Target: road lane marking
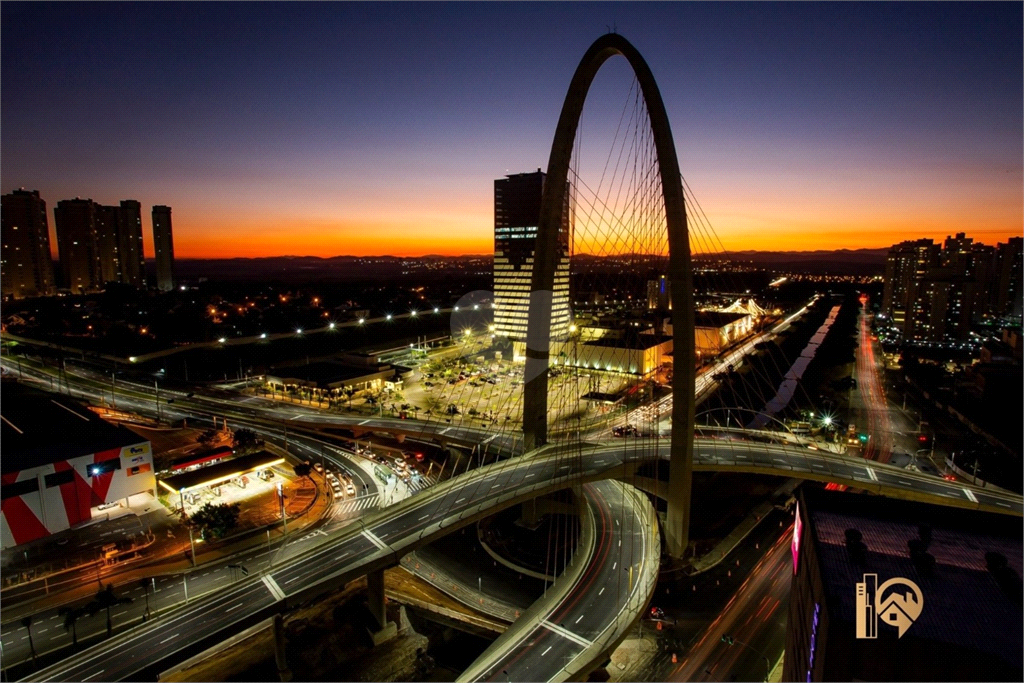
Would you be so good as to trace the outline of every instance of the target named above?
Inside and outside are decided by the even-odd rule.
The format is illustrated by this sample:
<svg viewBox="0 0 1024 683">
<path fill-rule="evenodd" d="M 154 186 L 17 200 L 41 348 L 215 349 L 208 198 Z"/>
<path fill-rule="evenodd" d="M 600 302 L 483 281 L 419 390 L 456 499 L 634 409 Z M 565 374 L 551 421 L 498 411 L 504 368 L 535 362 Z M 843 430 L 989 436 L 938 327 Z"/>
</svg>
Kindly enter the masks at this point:
<svg viewBox="0 0 1024 683">
<path fill-rule="evenodd" d="M 418 521 L 422 521 L 426 519 L 431 515 L 428 514 L 421 517 L 420 517 Z"/>
<path fill-rule="evenodd" d="M 599 596 L 602 595 L 605 590 L 605 587 L 602 587 L 598 594 Z"/>
<path fill-rule="evenodd" d="M 102 670 L 81 679 L 83 682 L 91 679 L 105 672 L 105 669 L 102 669 Z"/>
<path fill-rule="evenodd" d="M 369 420 L 371 419 L 367 419 L 360 422 L 359 421 L 358 425 L 361 426 L 366 424 L 371 421 Z"/>
<path fill-rule="evenodd" d="M 161 640 L 159 644 L 162 644 L 167 642 L 177 637 L 178 637 L 179 633 L 175 633 L 175 634 L 163 640 Z"/>
<path fill-rule="evenodd" d="M 524 479 L 527 478 L 529 478 L 535 476 L 535 473 L 530 473 L 526 475 L 525 475 Z"/>
<path fill-rule="evenodd" d="M 456 501 L 456 505 L 457 504 L 462 502 L 467 499 L 464 497 L 459 499 Z"/>
<path fill-rule="evenodd" d="M 877 476 L 873 469 L 871 467 L 867 467 L 865 468 L 871 480 L 877 482 L 878 480 Z"/>
<path fill-rule="evenodd" d="M 390 550 L 389 546 L 382 541 L 380 537 L 378 537 L 369 530 L 364 530 L 361 534 L 365 537 L 378 548 L 384 550 Z"/>
<path fill-rule="evenodd" d="M 225 614 L 244 605 L 244 601 L 240 602 L 233 606 L 225 610 Z"/>
<path fill-rule="evenodd" d="M 264 575 L 261 579 L 276 600 L 282 600 L 285 598 L 285 594 L 273 578 L 269 575 Z"/>
<path fill-rule="evenodd" d="M 584 615 L 581 614 L 574 623 L 577 624 L 583 619 Z"/>
<path fill-rule="evenodd" d="M 548 646 L 542 653 L 541 656 L 543 656 L 547 654 L 552 648 L 552 646 Z"/>
<path fill-rule="evenodd" d="M 541 620 L 541 625 L 554 633 L 563 637 L 585 648 L 589 648 L 592 644 L 592 642 L 562 627 L 547 620 Z"/>
<path fill-rule="evenodd" d="M 978 503 L 978 500 L 970 490 L 966 488 L 963 488 L 964 493 L 971 502 Z"/>
</svg>

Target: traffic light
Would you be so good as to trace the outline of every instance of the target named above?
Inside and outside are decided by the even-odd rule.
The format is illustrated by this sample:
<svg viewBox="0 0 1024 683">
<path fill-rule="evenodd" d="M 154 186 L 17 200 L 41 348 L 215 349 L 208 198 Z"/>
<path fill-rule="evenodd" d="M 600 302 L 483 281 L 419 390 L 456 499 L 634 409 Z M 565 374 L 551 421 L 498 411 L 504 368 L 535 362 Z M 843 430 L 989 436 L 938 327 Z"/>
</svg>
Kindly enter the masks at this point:
<svg viewBox="0 0 1024 683">
<path fill-rule="evenodd" d="M 868 441 L 868 435 L 863 433 L 860 433 L 858 437 L 860 442 L 863 443 L 867 443 Z"/>
<path fill-rule="evenodd" d="M 721 641 L 731 646 L 735 643 L 735 641 L 733 637 L 728 635 L 724 635 L 721 637 Z"/>
</svg>

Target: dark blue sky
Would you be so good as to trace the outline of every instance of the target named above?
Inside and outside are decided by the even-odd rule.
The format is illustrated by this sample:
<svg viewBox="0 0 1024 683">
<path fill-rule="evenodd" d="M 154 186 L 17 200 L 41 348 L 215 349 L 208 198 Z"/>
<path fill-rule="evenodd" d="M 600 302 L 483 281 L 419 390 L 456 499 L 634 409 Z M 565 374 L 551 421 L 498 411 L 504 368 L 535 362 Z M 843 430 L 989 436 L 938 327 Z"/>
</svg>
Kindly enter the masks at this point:
<svg viewBox="0 0 1024 683">
<path fill-rule="evenodd" d="M 81 194 L 109 204 L 125 197 L 174 206 L 176 251 L 185 256 L 293 253 L 406 253 L 486 251 L 490 240 L 493 178 L 546 165 L 555 123 L 572 73 L 588 45 L 612 24 L 645 55 L 664 95 L 684 172 L 728 248 L 793 246 L 813 236 L 827 246 L 883 246 L 909 235 L 935 236 L 962 229 L 988 242 L 1022 231 L 1022 5 L 1018 3 L 639 4 L 27 3 L 5 2 L 0 7 L 3 192 L 22 185 L 40 190 L 49 204 Z M 597 138 L 616 120 L 631 76 L 621 59 L 603 68 L 587 102 L 588 129 Z M 778 236 L 772 243 L 756 244 L 770 230 Z"/>
</svg>

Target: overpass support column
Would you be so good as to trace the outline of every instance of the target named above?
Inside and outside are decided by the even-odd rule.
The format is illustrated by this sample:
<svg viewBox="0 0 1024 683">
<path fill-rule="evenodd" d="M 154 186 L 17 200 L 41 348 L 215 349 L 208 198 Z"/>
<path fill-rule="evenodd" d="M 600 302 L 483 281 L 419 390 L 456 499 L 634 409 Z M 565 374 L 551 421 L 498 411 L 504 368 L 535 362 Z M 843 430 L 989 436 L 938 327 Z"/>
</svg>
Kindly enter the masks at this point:
<svg viewBox="0 0 1024 683">
<path fill-rule="evenodd" d="M 375 619 L 378 628 L 383 629 L 387 624 L 385 601 L 384 580 L 384 570 L 382 569 L 367 573 L 367 580 L 368 602 L 370 612 Z"/>
<path fill-rule="evenodd" d="M 279 613 L 274 616 L 273 627 L 275 658 L 280 681 L 292 681 L 292 671 L 288 668 L 286 660 L 285 639 L 283 624 L 283 615 Z"/>
</svg>

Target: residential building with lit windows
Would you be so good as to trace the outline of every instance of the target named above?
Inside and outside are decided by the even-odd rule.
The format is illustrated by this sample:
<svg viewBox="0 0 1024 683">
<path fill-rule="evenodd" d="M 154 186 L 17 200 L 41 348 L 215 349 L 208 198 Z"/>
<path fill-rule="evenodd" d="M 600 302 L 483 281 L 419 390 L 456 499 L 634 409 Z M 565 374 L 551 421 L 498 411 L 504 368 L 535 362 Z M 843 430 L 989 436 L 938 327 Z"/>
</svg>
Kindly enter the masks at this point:
<svg viewBox="0 0 1024 683">
<path fill-rule="evenodd" d="M 0 222 L 2 226 L 2 248 L 0 252 L 0 293 L 5 298 L 9 297 L 18 298 L 53 294 L 55 290 L 54 270 L 50 249 L 49 229 L 45 201 L 39 197 L 39 191 L 29 191 L 22 188 L 0 198 Z"/>
<path fill-rule="evenodd" d="M 515 174 L 494 181 L 495 250 L 494 255 L 494 314 L 495 336 L 511 341 L 526 340 L 532 271 L 541 203 L 546 174 L 539 170 L 534 173 Z M 568 190 L 559 237 L 561 253 L 555 273 L 552 304 L 551 335 L 552 343 L 567 338 L 571 317 L 569 294 L 570 268 L 569 258 L 570 240 Z"/>
</svg>

